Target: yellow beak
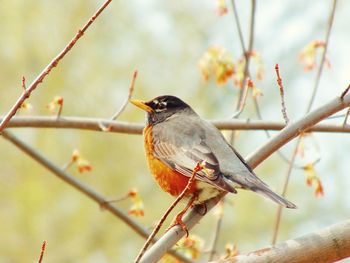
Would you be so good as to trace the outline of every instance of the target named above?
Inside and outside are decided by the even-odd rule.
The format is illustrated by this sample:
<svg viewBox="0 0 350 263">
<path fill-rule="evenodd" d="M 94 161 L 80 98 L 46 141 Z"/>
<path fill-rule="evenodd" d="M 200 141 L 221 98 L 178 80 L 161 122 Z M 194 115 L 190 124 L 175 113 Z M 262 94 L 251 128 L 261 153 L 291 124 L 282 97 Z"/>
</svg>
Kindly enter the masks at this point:
<svg viewBox="0 0 350 263">
<path fill-rule="evenodd" d="M 146 112 L 151 112 L 153 111 L 152 108 L 145 104 L 146 103 L 140 100 L 130 100 L 131 103 L 140 108 L 143 110 L 148 111 Z"/>
</svg>

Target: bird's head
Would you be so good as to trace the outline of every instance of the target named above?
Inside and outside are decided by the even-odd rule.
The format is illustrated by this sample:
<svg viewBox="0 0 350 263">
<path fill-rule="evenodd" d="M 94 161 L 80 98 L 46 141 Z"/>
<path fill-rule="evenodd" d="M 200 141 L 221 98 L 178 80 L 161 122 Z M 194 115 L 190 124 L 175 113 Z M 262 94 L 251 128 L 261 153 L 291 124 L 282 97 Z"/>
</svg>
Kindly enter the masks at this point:
<svg viewBox="0 0 350 263">
<path fill-rule="evenodd" d="M 190 106 L 183 101 L 177 97 L 168 95 L 163 95 L 165 96 L 160 96 L 146 102 L 139 100 L 130 100 L 131 103 L 142 109 L 146 111 L 147 117 L 149 123 L 154 124 L 164 121 L 172 116 L 186 112 L 192 113 L 193 111 Z"/>
</svg>

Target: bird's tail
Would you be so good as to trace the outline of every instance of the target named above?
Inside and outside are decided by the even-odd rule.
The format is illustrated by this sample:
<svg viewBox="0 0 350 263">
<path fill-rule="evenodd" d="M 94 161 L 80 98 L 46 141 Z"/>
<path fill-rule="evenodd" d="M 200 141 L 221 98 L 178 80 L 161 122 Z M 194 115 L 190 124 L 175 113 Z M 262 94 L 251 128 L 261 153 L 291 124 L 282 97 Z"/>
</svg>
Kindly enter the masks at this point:
<svg viewBox="0 0 350 263">
<path fill-rule="evenodd" d="M 274 192 L 270 189 L 269 188 L 264 186 L 265 187 L 253 187 L 249 189 L 267 198 L 287 208 L 296 209 L 297 207 L 295 204 L 289 201 L 283 197 Z"/>
</svg>

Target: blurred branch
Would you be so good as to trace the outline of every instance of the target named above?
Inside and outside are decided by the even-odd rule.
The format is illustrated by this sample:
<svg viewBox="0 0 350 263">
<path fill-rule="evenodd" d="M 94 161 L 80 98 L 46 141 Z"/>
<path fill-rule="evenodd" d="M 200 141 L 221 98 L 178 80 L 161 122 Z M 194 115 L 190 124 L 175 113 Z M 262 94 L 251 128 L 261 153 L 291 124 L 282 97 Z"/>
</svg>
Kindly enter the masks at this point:
<svg viewBox="0 0 350 263">
<path fill-rule="evenodd" d="M 346 113 L 343 123 L 343 127 L 346 127 L 348 118 L 350 111 L 350 107 L 349 107 Z"/>
<path fill-rule="evenodd" d="M 209 251 L 209 256 L 208 261 L 212 261 L 214 258 L 216 253 L 219 237 L 220 232 L 222 224 L 223 219 L 224 203 L 224 197 L 218 205 L 220 210 L 216 218 L 216 223 L 215 230 L 213 234 L 213 239 L 210 250 Z"/>
<path fill-rule="evenodd" d="M 334 17 L 336 9 L 337 0 L 333 0 L 333 5 L 329 17 L 327 30 L 325 38 L 325 44 L 324 49 L 319 67 L 317 73 L 315 82 L 312 93 L 308 105 L 306 109 L 306 113 L 310 112 L 318 90 L 320 81 L 324 66 L 330 37 L 331 30 L 333 25 Z M 296 155 L 301 141 L 302 140 L 298 139 L 292 154 L 292 158 L 289 165 L 284 181 L 283 186 L 282 196 L 284 197 L 286 194 L 290 178 L 294 164 Z M 281 207 L 277 207 L 276 218 L 274 227 L 273 232 L 272 244 L 276 243 L 281 219 L 282 209 Z M 349 89 L 349 87 L 344 90 L 344 91 L 340 96 L 340 100 L 342 100 Z"/>
<path fill-rule="evenodd" d="M 10 132 L 6 130 L 2 132 L 3 138 L 5 138 L 25 153 L 40 164 L 66 183 L 70 185 L 74 188 L 94 201 L 99 204 L 99 206 L 106 210 L 110 212 L 124 222 L 138 234 L 143 237 L 147 238 L 149 234 L 144 228 L 129 216 L 117 207 L 112 205 L 107 199 L 97 192 L 88 186 L 82 183 L 53 163 L 35 149 L 25 143 Z M 178 258 L 184 262 L 190 262 L 187 258 L 173 251 L 169 251 L 169 253 Z"/>
<path fill-rule="evenodd" d="M 286 195 L 289 182 L 292 171 L 294 167 L 295 161 L 298 151 L 301 140 L 301 136 L 299 136 L 295 145 L 290 162 L 286 173 L 285 178 L 283 185 L 283 189 L 282 190 L 281 195 L 284 196 Z M 271 243 L 272 245 L 276 244 L 277 240 L 278 233 L 280 225 L 282 213 L 282 209 L 279 205 L 279 207 L 277 207 L 277 210 L 274 222 L 272 239 Z"/>
<path fill-rule="evenodd" d="M 343 126 L 344 128 L 347 124 L 348 117 L 350 112 L 350 107 L 349 107 L 345 115 L 345 117 L 343 122 Z M 349 92 L 350 88 L 350 83 L 348 87 L 346 88 L 348 89 L 345 89 L 341 96 L 341 98 L 342 100 L 344 96 Z"/>
<path fill-rule="evenodd" d="M 58 64 L 64 57 L 73 47 L 76 43 L 83 35 L 88 28 L 108 5 L 112 0 L 107 0 L 95 13 L 87 22 L 77 33 L 74 37 L 68 44 L 44 69 L 29 86 L 30 87 L 26 88 L 24 76 L 22 79 L 22 83 L 23 91 L 21 95 L 13 106 L 10 110 L 2 120 L 0 124 L 0 133 L 4 129 L 6 125 L 10 120 L 16 113 L 23 103 L 31 94 L 36 88 L 44 79 L 51 71 L 54 67 L 55 68 Z"/>
<path fill-rule="evenodd" d="M 291 263 L 312 262 L 324 263 L 329 262 L 335 262 L 350 257 L 350 220 L 341 222 L 315 232 L 307 234 L 298 238 L 285 241 L 272 247 L 267 247 L 247 254 L 235 256 L 235 257 L 225 260 L 217 261 L 221 263 L 245 263 L 252 262 L 256 263 L 271 262 L 287 262 Z"/>
<path fill-rule="evenodd" d="M 132 80 L 129 87 L 128 91 L 128 95 L 124 102 L 120 108 L 113 116 L 111 119 L 114 120 L 116 120 L 125 109 L 131 98 L 134 90 L 135 83 L 138 73 L 138 72 L 136 69 L 133 74 Z"/>
<path fill-rule="evenodd" d="M 104 119 L 80 117 L 60 117 L 58 120 L 56 117 L 36 116 L 25 117 L 15 117 L 11 119 L 7 126 L 9 128 L 48 128 L 71 129 L 77 129 L 95 131 L 101 132 L 101 123 L 109 128 L 108 132 L 132 134 L 142 134 L 144 124 L 140 123 L 135 123 L 120 121 L 113 121 L 109 119 Z M 248 119 L 244 120 L 235 119 L 229 120 L 212 120 L 211 122 L 218 128 L 222 130 L 272 130 L 277 131 L 282 130 L 285 126 L 284 122 L 257 120 L 252 120 Z M 341 124 L 334 124 L 320 123 L 307 129 L 307 131 L 319 132 L 344 133 L 350 133 L 350 126 Z"/>
<path fill-rule="evenodd" d="M 245 45 L 243 36 L 242 32 L 242 28 L 240 22 L 237 10 L 235 2 L 235 0 L 231 0 L 231 3 L 235 20 L 235 22 L 237 30 L 239 37 L 240 42 L 243 53 L 244 55 L 245 53 Z"/>
<path fill-rule="evenodd" d="M 338 97 L 332 100 L 328 103 L 316 109 L 294 123 L 292 123 L 283 129 L 279 134 L 272 138 L 246 159 L 248 164 L 254 169 L 273 153 L 285 144 L 309 128 L 322 120 L 347 107 L 350 105 L 350 96 L 348 93 L 342 100 Z M 149 262 L 155 262 L 171 247 L 181 238 L 186 234 L 180 227 L 175 227 L 171 229 L 156 242 L 144 255 L 144 260 L 149 260 Z M 199 222 L 203 216 L 195 207 L 185 216 L 184 221 L 188 229 L 190 229 Z M 224 195 L 222 195 L 207 202 L 206 205 L 208 211 L 213 208 L 216 204 Z"/>
<path fill-rule="evenodd" d="M 332 30 L 335 12 L 336 10 L 337 0 L 333 0 L 332 8 L 328 19 L 328 25 L 326 33 L 325 40 L 324 48 L 321 59 L 318 69 L 315 82 L 310 100 L 306 110 L 307 114 L 311 109 L 317 93 L 319 86 L 319 84 L 323 70 L 326 59 L 326 54 L 327 54 L 330 36 L 331 30 Z"/>
<path fill-rule="evenodd" d="M 243 38 L 241 32 L 238 14 L 237 15 L 235 3 L 233 0 L 232 3 L 234 9 L 235 19 L 237 26 L 242 47 L 244 58 L 245 56 L 245 64 L 242 83 L 242 88 L 240 89 L 239 98 L 237 104 L 236 111 L 233 115 L 233 118 L 237 118 L 240 115 L 244 108 L 246 102 L 248 91 L 248 85 L 246 85 L 247 78 L 249 77 L 249 71 L 250 57 L 252 52 L 254 40 L 254 32 L 255 18 L 256 2 L 255 0 L 251 0 L 251 14 L 250 21 L 249 38 L 248 49 L 246 50 L 244 46 L 244 43 Z"/>
</svg>

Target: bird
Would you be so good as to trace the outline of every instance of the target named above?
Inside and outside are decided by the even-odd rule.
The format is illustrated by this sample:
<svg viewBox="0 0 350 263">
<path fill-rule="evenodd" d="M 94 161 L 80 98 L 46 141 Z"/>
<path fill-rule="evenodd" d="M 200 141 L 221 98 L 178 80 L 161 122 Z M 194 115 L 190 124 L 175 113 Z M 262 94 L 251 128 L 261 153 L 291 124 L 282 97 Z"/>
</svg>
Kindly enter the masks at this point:
<svg viewBox="0 0 350 263">
<path fill-rule="evenodd" d="M 222 133 L 211 123 L 203 119 L 186 103 L 178 97 L 170 95 L 163 95 L 147 101 L 133 99 L 129 101 L 146 112 L 146 124 L 143 130 L 144 144 L 148 166 L 155 180 L 164 191 L 175 197 L 179 196 L 186 187 L 190 178 L 199 163 L 205 168 L 195 170 L 194 183 L 186 193 L 186 197 L 189 201 L 185 209 L 175 218 L 174 225 L 179 223 L 188 234 L 186 226 L 182 220 L 183 215 L 189 207 L 203 204 L 210 199 L 226 192 L 237 194 L 237 189 L 249 190 L 268 198 L 286 208 L 297 208 L 295 204 L 276 193 L 256 175 L 244 159 L 226 140 Z"/>
</svg>

